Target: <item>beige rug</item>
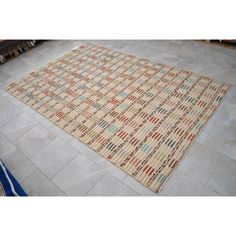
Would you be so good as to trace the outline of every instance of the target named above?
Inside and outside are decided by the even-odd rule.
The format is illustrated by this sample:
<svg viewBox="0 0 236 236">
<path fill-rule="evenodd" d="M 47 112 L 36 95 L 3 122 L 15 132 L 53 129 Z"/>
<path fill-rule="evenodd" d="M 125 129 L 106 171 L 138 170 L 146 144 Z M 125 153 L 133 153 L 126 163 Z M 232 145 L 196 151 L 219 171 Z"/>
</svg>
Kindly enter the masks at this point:
<svg viewBox="0 0 236 236">
<path fill-rule="evenodd" d="M 95 45 L 88 44 L 72 51 L 55 61 L 50 63 L 39 70 L 30 74 L 20 81 L 14 82 L 6 88 L 8 92 L 36 110 L 64 130 L 87 145 L 108 160 L 152 190 L 157 192 L 176 167 L 191 144 L 195 139 L 198 133 L 216 109 L 225 94 L 229 88 L 229 84 L 187 71 L 179 70 L 171 66 L 160 64 Z"/>
</svg>

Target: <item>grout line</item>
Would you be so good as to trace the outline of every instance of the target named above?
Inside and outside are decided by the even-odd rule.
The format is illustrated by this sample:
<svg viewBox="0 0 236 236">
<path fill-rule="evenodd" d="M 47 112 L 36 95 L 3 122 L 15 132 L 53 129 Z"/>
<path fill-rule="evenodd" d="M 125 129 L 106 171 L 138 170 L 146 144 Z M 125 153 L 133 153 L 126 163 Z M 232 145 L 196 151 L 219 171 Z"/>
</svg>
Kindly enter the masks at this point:
<svg viewBox="0 0 236 236">
<path fill-rule="evenodd" d="M 36 170 L 31 173 L 31 174 L 25 178 L 21 180 L 23 181 L 20 182 L 24 182 L 27 178 L 28 180 L 28 177 L 32 175 L 32 173 L 33 173 L 39 168 L 26 156 L 25 155 L 21 150 L 16 147 L 14 143 L 13 144 L 11 140 L 9 140 L 9 138 L 7 136 L 0 131 L 1 134 L 15 147 L 17 151 L 19 151 L 23 156 L 23 157 L 27 158 L 25 159 L 28 160 L 35 168 L 36 166 Z"/>
<path fill-rule="evenodd" d="M 18 139 L 16 144 L 15 144 L 7 137 L 8 136 L 4 134 L 1 130 L 2 127 L 11 122 L 15 119 L 17 119 L 20 115 L 25 114 L 31 118 L 27 113 L 23 112 L 21 112 L 18 116 L 8 122 L 2 126 L 0 128 L 0 133 L 1 133 L 15 146 L 18 150 L 18 147 L 16 145 L 20 139 L 24 136 L 34 128 L 38 125 L 39 125 L 39 123 L 34 125 L 35 126 L 33 126 L 28 130 Z M 34 121 L 36 122 L 35 119 Z"/>
<path fill-rule="evenodd" d="M 5 123 L 1 125 L 0 124 L 0 128 L 1 128 L 7 124 L 8 123 L 9 123 L 15 119 L 23 113 L 23 111 L 15 104 L 8 99 L 7 98 L 6 99 L 4 95 L 3 100 L 5 99 L 6 100 L 18 109 L 19 109 L 20 113 L 14 117 L 10 119 Z"/>
<path fill-rule="evenodd" d="M 182 172 L 181 171 L 181 176 L 171 188 L 168 192 L 167 195 L 168 196 L 178 196 L 176 195 L 171 195 L 171 193 L 175 186 L 182 180 L 184 175 L 187 176 Z M 160 190 L 160 192 L 161 192 L 161 191 Z M 184 196 L 184 195 L 183 194 L 183 196 Z"/>
<path fill-rule="evenodd" d="M 211 188 L 209 188 L 211 187 L 207 185 L 207 181 L 206 184 L 201 183 L 200 181 L 192 177 L 187 174 L 183 173 L 184 176 L 188 178 L 194 182 L 195 182 L 204 187 L 216 193 L 217 193 L 217 194 L 222 196 L 222 194 Z M 213 174 L 213 171 L 212 172 Z"/>
<path fill-rule="evenodd" d="M 209 182 L 214 173 L 214 172 L 218 166 L 219 164 L 218 162 L 217 165 L 213 168 L 212 172 L 209 177 L 206 183 L 206 185 L 207 187 L 221 196 L 225 196 L 225 195 L 221 193 L 214 189 L 214 187 L 209 184 Z"/>
<path fill-rule="evenodd" d="M 179 179 L 177 179 L 177 180 L 166 194 L 166 196 L 174 196 L 169 194 L 171 193 L 171 192 L 178 183 L 182 180 L 184 173 L 181 171 L 177 169 L 175 169 L 179 171 L 177 172 L 180 172 L 181 175 Z M 160 192 L 161 194 L 162 189 Z"/>
<path fill-rule="evenodd" d="M 48 177 L 52 182 L 54 178 L 67 166 L 77 157 L 77 154 L 74 155 L 76 156 L 73 156 L 71 160 L 66 163 L 65 166 L 62 167 L 51 177 L 50 178 Z"/>
<path fill-rule="evenodd" d="M 49 179 L 48 176 L 41 171 L 43 170 L 41 170 L 36 166 L 37 167 L 35 171 L 34 171 L 26 178 L 22 181 L 22 183 L 26 181 L 28 179 L 37 171 L 38 171 L 50 182 L 57 187 L 60 191 L 59 193 L 62 192 L 68 196 L 64 191 L 63 189 L 62 189 L 55 183 L 51 180 L 50 181 L 50 177 Z M 32 197 L 33 197 L 33 195 L 29 195 Z M 57 197 L 57 195 L 54 196 Z M 46 194 L 45 196 L 47 196 Z"/>
<path fill-rule="evenodd" d="M 222 194 L 218 192 L 214 189 L 213 189 L 209 186 L 200 182 L 196 179 L 188 175 L 188 174 L 183 173 L 182 172 L 183 176 L 187 177 L 191 181 L 196 183 L 203 187 L 208 189 L 220 196 L 224 196 Z M 170 195 L 170 192 L 172 191 L 169 191 L 168 196 L 181 196 L 179 195 Z M 182 176 L 176 183 L 176 184 L 180 182 L 183 178 Z M 189 195 L 192 196 L 206 196 L 204 195 Z M 210 196 L 213 197 L 217 197 L 212 195 L 211 195 L 207 195 L 210 197 Z M 190 196 L 188 195 L 180 195 L 183 196 Z M 174 186 L 173 186 L 171 190 L 174 188 Z"/>
<path fill-rule="evenodd" d="M 215 147 L 212 147 L 204 143 L 200 143 L 197 141 L 195 141 L 202 145 L 220 154 L 226 157 L 232 159 L 230 160 L 236 161 L 236 160 L 229 156 L 225 153 L 221 153 L 221 152 L 215 149 L 213 148 Z M 225 125 L 226 126 L 229 128 L 233 128 L 231 126 Z M 210 135 L 209 133 L 209 135 L 208 138 Z"/>
<path fill-rule="evenodd" d="M 121 182 L 126 185 L 123 181 L 124 181 L 124 179 L 129 175 L 123 171 L 123 170 L 119 168 L 115 165 L 109 161 L 105 158 L 101 156 L 99 155 L 101 154 L 95 153 L 98 155 L 102 158 L 102 160 L 98 162 L 96 162 L 88 157 L 89 156 L 82 153 L 78 150 L 76 149 L 78 153 L 86 157 L 89 161 L 93 162 L 93 164 L 94 164 L 105 171 L 105 172 L 109 174 L 113 177 L 120 181 Z M 104 162 L 102 161 L 106 161 L 118 170 L 125 174 L 126 175 L 122 180 L 115 176 L 114 176 L 108 171 L 103 167 L 99 165 L 100 162 Z M 70 142 L 66 144 L 68 144 L 75 149 L 70 143 Z M 93 150 L 87 146 L 89 148 L 89 152 L 91 149 L 91 151 L 95 151 Z M 81 142 L 80 140 L 76 139 L 77 141 Z M 129 187 L 128 184 L 127 186 Z"/>
<path fill-rule="evenodd" d="M 100 181 L 103 177 L 107 174 L 111 176 L 113 178 L 114 178 L 122 184 L 124 185 L 129 189 L 134 192 L 138 195 L 141 196 L 141 194 L 140 194 L 134 190 L 129 186 L 124 183 L 120 180 L 118 179 L 114 176 L 108 172 L 106 170 L 106 173 L 104 173 L 104 175 L 100 178 L 99 179 L 97 183 L 84 195 L 88 196 L 90 195 L 87 195 Z M 106 195 L 100 195 L 103 196 L 108 196 Z M 126 195 L 122 195 L 120 197 L 124 196 L 123 197 Z M 130 197 L 132 196 L 128 196 L 126 197 Z M 111 197 L 113 196 L 112 194 Z"/>
<path fill-rule="evenodd" d="M 56 138 L 58 138 L 66 144 L 72 147 L 77 153 L 73 158 L 74 159 L 72 159 L 54 175 L 50 178 L 48 177 L 54 184 L 53 178 L 57 175 L 67 166 L 79 155 L 77 154 L 80 154 L 84 156 L 89 160 L 87 161 L 90 161 L 99 168 L 103 170 L 104 170 L 105 173 L 101 177 L 98 181 L 92 188 L 87 191 L 85 195 L 98 183 L 105 174 L 107 174 L 111 175 L 112 177 L 116 179 L 123 184 L 139 195 L 141 194 L 139 193 L 134 190 L 129 186 L 119 179 L 111 174 L 104 168 L 99 165 L 95 162 L 82 153 L 80 152 L 68 143 L 67 143 L 59 137 Z M 103 159 L 106 161 L 108 161 L 105 158 Z M 39 152 L 40 152 L 43 150 L 41 149 Z M 126 175 L 124 179 L 127 177 Z M 120 170 L 119 167 L 118 169 Z"/>
<path fill-rule="evenodd" d="M 45 146 L 39 151 L 38 150 L 37 154 L 33 154 L 36 155 L 40 153 L 46 148 L 47 148 L 49 144 L 50 144 L 57 139 L 60 139 L 63 143 L 67 145 L 67 143 L 63 140 L 56 134 L 56 137 L 49 143 Z M 71 147 L 76 153 L 74 157 L 73 158 L 73 159 L 77 156 L 78 152 L 77 150 L 72 147 Z M 37 166 L 38 169 L 38 166 L 36 165 L 32 162 L 35 166 Z M 31 158 L 31 159 L 32 160 L 34 157 Z M 52 178 L 55 177 L 54 175 Z"/>
<path fill-rule="evenodd" d="M 95 184 L 83 195 L 86 196 L 90 196 L 88 195 L 87 195 L 100 181 L 106 174 L 106 171 L 98 180 L 96 183 L 97 184 Z"/>
<path fill-rule="evenodd" d="M 158 193 L 151 190 L 140 182 L 130 175 L 128 173 L 127 175 L 121 182 L 135 192 L 139 195 L 141 196 L 148 197 L 154 196 L 158 196 Z M 135 190 L 135 188 L 133 188 L 124 182 L 126 178 L 130 178 L 129 177 L 136 181 L 138 185 L 141 185 L 139 186 L 143 187 L 148 191 L 152 192 L 154 195 L 145 195 L 144 193 L 144 195 Z M 133 186 L 132 183 L 131 185 Z"/>
<path fill-rule="evenodd" d="M 2 125 L 1 124 L 0 129 L 4 127 L 2 126 L 4 126 L 9 123 L 11 122 L 18 117 L 24 113 L 24 111 L 23 113 L 20 109 L 20 113 L 11 119 L 8 120 L 10 121 L 8 121 Z"/>
<path fill-rule="evenodd" d="M 23 156 L 24 157 L 35 167 L 37 168 L 28 176 L 21 181 L 22 184 L 25 181 L 34 173 L 38 170 L 51 182 L 61 190 L 61 191 L 67 195 L 64 191 L 45 174 L 41 171 L 43 170 L 38 169 L 40 168 L 32 162 L 32 159 L 31 159 L 27 156 L 16 146 L 15 145 L 7 136 L 0 131 L 1 134 L 16 148 L 16 150 L 20 152 Z M 41 149 L 38 153 L 42 151 L 42 150 L 48 146 L 47 144 L 46 146 Z M 63 139 L 62 141 L 64 142 Z"/>
</svg>

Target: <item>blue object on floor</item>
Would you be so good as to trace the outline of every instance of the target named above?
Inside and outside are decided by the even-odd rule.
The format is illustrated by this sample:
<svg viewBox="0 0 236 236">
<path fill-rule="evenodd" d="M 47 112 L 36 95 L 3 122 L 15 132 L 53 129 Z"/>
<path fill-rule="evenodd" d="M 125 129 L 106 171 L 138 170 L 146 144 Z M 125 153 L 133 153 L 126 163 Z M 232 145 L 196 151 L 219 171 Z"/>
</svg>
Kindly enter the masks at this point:
<svg viewBox="0 0 236 236">
<path fill-rule="evenodd" d="M 6 167 L 3 163 L 1 159 L 0 162 L 0 196 L 27 196 L 27 195 L 23 189 L 14 177 Z"/>
</svg>

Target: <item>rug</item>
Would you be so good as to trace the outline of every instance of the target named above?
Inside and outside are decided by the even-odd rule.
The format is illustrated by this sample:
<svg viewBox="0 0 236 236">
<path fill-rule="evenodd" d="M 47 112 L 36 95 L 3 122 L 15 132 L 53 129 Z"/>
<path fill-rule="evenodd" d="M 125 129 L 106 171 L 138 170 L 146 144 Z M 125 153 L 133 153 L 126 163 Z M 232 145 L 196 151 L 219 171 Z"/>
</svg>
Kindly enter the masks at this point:
<svg viewBox="0 0 236 236">
<path fill-rule="evenodd" d="M 46 117 L 52 122 L 82 142 L 153 191 L 158 192 L 162 186 L 181 160 L 185 152 L 193 142 L 201 129 L 216 109 L 229 88 L 229 84 L 215 80 L 215 79 L 188 71 L 180 70 L 168 65 L 161 64 L 96 45 L 86 44 L 66 54 L 62 57 L 48 64 L 37 71 L 31 73 L 22 80 L 13 83 L 6 88 L 7 91 Z"/>
</svg>

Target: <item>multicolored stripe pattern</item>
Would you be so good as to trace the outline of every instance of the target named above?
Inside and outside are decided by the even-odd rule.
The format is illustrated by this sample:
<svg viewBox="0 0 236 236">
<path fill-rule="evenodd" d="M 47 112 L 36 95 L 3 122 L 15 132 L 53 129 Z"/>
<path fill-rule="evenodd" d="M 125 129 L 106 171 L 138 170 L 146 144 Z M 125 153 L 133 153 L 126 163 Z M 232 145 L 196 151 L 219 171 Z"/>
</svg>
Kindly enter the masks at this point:
<svg viewBox="0 0 236 236">
<path fill-rule="evenodd" d="M 215 80 L 206 76 L 196 74 L 189 71 L 179 70 L 168 65 L 154 63 L 148 60 L 129 55 L 91 44 L 87 44 L 66 54 L 61 58 L 30 74 L 20 81 L 14 82 L 6 88 L 8 92 L 27 104 L 64 130 L 96 151 L 105 158 L 142 183 L 153 191 L 158 192 L 165 181 L 179 163 L 185 152 L 194 140 L 201 129 L 216 109 L 229 88 L 229 84 Z"/>
</svg>

